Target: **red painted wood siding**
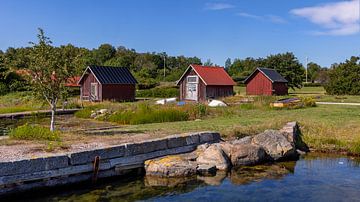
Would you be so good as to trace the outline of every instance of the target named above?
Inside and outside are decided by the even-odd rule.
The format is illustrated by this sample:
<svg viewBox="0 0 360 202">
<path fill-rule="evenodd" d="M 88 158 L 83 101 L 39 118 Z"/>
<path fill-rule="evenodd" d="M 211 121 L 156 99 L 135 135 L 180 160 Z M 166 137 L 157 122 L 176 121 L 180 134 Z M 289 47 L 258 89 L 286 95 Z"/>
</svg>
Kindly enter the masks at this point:
<svg viewBox="0 0 360 202">
<path fill-rule="evenodd" d="M 103 99 L 102 98 L 101 84 L 98 82 L 92 73 L 87 73 L 89 74 L 85 75 L 81 84 L 82 91 L 81 89 L 82 95 L 80 96 L 83 96 L 90 97 L 91 87 L 91 83 L 97 83 L 99 87 L 98 86 L 98 90 L 99 100 Z"/>
<path fill-rule="evenodd" d="M 246 91 L 247 95 L 272 95 L 272 82 L 265 76 L 260 72 L 258 70 L 250 79 L 246 86 Z"/>
<path fill-rule="evenodd" d="M 197 75 L 193 69 L 191 69 L 184 75 L 183 79 L 180 82 L 180 100 L 184 100 L 186 99 L 186 95 L 187 87 L 186 89 L 187 80 L 187 76 Z M 199 76 L 198 83 L 198 101 L 204 101 L 206 100 L 205 96 L 206 92 L 206 87 L 202 80 L 201 80 Z"/>
<path fill-rule="evenodd" d="M 123 101 L 134 101 L 135 99 L 135 89 L 136 91 L 135 85 L 131 84 L 103 84 L 102 87 L 102 92 L 103 92 L 102 96 L 102 100 L 106 100 Z"/>
<path fill-rule="evenodd" d="M 200 77 L 199 76 L 198 91 L 198 100 L 199 102 L 203 102 L 207 101 L 208 98 L 217 98 L 221 97 L 232 96 L 234 91 L 233 90 L 233 86 L 218 86 L 220 85 L 212 86 L 206 86 L 204 82 L 202 81 Z M 187 81 L 186 77 L 190 75 L 197 75 L 195 71 L 192 69 L 185 74 L 183 78 L 180 82 L 180 100 L 186 100 L 186 85 Z"/>
<path fill-rule="evenodd" d="M 219 98 L 223 97 L 232 96 L 234 94 L 233 87 L 234 86 L 207 86 L 206 89 L 206 94 L 207 98 Z"/>
<path fill-rule="evenodd" d="M 98 82 L 95 77 L 91 72 L 88 72 L 88 74 L 84 76 L 83 80 L 81 84 L 81 96 L 90 97 L 91 87 L 91 83 L 98 83 L 98 94 L 99 98 L 97 101 L 109 100 L 120 101 L 131 101 L 135 100 L 135 92 L 136 90 L 135 85 L 131 84 L 105 84 L 103 85 Z"/>
<path fill-rule="evenodd" d="M 288 93 L 288 88 L 286 83 L 273 83 L 273 90 L 274 88 L 273 94 L 278 95 L 287 95 Z"/>
</svg>

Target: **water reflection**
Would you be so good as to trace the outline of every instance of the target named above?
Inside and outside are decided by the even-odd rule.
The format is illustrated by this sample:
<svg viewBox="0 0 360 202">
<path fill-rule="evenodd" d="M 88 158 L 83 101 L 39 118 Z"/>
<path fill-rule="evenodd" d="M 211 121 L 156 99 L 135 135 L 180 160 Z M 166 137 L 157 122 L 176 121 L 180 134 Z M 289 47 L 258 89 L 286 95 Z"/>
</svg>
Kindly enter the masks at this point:
<svg viewBox="0 0 360 202">
<path fill-rule="evenodd" d="M 275 201 L 352 201 L 360 199 L 360 174 L 359 159 L 317 154 L 311 154 L 302 158 L 296 162 L 287 162 L 251 167 L 243 167 L 239 169 L 228 172 L 217 172 L 215 176 L 196 176 L 188 178 L 174 178 L 142 177 L 125 180 L 115 180 L 115 182 L 98 185 L 95 187 L 79 188 L 69 191 L 58 193 L 51 196 L 44 196 L 33 198 L 34 201 L 134 201 L 142 200 L 157 201 L 243 201 Z"/>
</svg>

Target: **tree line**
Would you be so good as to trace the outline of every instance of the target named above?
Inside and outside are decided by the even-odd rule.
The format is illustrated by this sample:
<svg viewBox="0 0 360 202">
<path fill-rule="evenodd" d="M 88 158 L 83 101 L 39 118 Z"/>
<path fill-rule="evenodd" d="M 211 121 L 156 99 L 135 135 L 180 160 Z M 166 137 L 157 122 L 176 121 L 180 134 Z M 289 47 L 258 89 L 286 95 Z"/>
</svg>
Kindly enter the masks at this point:
<svg viewBox="0 0 360 202">
<path fill-rule="evenodd" d="M 138 88 L 151 88 L 157 85 L 162 81 L 176 81 L 190 64 L 195 64 L 214 65 L 209 59 L 203 63 L 199 57 L 172 56 L 168 55 L 164 52 L 160 53 L 153 52 L 141 53 L 123 46 L 115 47 L 110 44 L 101 44 L 98 48 L 90 49 L 67 44 L 53 48 L 60 60 L 67 64 L 72 69 L 68 69 L 68 75 L 77 76 L 81 75 L 87 65 L 98 65 L 126 67 L 130 69 L 139 82 Z M 232 78 L 239 83 L 240 83 L 258 67 L 274 68 L 289 81 L 288 86 L 291 88 L 301 88 L 305 80 L 305 68 L 299 61 L 294 54 L 289 52 L 271 55 L 264 58 L 254 58 L 250 57 L 243 59 L 236 58 L 232 61 L 229 57 L 225 62 L 225 68 Z M 322 67 L 316 63 L 310 62 L 308 65 L 307 78 L 310 83 L 319 83 L 325 86 L 326 91 L 330 94 L 360 94 L 357 90 L 354 90 L 351 86 L 358 85 L 359 72 L 357 71 L 359 64 L 358 57 L 353 57 L 343 63 L 333 65 L 329 68 Z M 0 50 L 0 93 L 11 92 L 21 90 L 28 90 L 27 81 L 14 72 L 20 69 L 30 69 L 32 60 L 32 51 L 33 47 L 31 44 L 27 47 L 16 48 L 10 47 L 4 52 Z M 334 86 L 344 86 L 346 82 L 347 86 L 340 89 Z"/>
</svg>

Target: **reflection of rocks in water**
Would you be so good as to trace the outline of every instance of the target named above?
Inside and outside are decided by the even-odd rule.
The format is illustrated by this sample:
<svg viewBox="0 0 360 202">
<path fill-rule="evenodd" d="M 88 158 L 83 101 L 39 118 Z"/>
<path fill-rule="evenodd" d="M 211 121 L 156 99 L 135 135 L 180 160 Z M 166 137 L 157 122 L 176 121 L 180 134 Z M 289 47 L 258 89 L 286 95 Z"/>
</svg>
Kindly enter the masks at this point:
<svg viewBox="0 0 360 202">
<path fill-rule="evenodd" d="M 232 170 L 229 176 L 232 183 L 238 185 L 244 184 L 251 183 L 255 181 L 261 181 L 267 179 L 278 179 L 282 178 L 286 175 L 293 172 L 295 166 L 295 162 L 291 163 L 293 164 L 288 163 L 284 164 L 280 163 L 269 165 L 248 166 L 240 167 L 240 168 L 236 170 Z"/>
<path fill-rule="evenodd" d="M 215 176 L 197 176 L 197 179 L 202 181 L 206 184 L 208 185 L 215 186 L 221 185 L 222 181 L 227 177 L 227 172 L 223 171 L 217 171 Z"/>
<path fill-rule="evenodd" d="M 145 176 L 144 180 L 145 186 L 160 187 L 173 187 L 177 186 L 181 184 L 185 184 L 187 182 L 196 180 L 196 176 L 194 175 L 190 177 L 169 177 L 151 176 Z"/>
</svg>

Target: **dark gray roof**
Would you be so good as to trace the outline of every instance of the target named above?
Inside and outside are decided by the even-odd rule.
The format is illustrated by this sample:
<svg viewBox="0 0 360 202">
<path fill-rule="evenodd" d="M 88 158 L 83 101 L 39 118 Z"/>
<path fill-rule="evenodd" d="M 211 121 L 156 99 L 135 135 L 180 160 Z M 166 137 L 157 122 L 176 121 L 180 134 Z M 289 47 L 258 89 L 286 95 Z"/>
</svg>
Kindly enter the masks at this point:
<svg viewBox="0 0 360 202">
<path fill-rule="evenodd" d="M 275 69 L 265 68 L 257 68 L 251 75 L 246 78 L 244 82 L 247 83 L 247 82 L 252 75 L 257 71 L 258 71 L 262 72 L 265 76 L 273 82 L 278 82 L 287 83 L 288 81 L 278 73 Z"/>
<path fill-rule="evenodd" d="M 88 68 L 94 75 L 101 84 L 136 84 L 137 82 L 133 75 L 131 73 L 128 68 L 122 67 L 99 66 L 90 65 L 92 66 L 88 66 Z"/>
</svg>

